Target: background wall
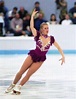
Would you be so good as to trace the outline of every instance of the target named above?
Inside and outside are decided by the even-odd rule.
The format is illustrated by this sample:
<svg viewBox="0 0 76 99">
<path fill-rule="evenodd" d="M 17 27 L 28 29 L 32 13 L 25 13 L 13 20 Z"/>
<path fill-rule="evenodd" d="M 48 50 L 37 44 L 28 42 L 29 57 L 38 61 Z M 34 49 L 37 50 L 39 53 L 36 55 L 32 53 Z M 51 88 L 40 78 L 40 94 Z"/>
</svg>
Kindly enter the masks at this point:
<svg viewBox="0 0 76 99">
<path fill-rule="evenodd" d="M 76 50 L 76 26 L 74 25 L 65 26 L 59 25 L 50 25 L 49 28 L 49 35 L 53 35 L 55 38 L 55 39 L 59 44 L 62 48 L 62 49 L 67 50 Z M 24 37 L 20 36 L 22 37 L 1 37 L 0 40 L 0 50 L 28 50 L 34 48 L 35 48 L 35 43 L 33 37 Z M 50 48 L 55 50 L 57 49 L 53 46 Z"/>
<path fill-rule="evenodd" d="M 41 8 L 45 14 L 45 18 L 49 20 L 50 19 L 50 15 L 53 13 L 55 13 L 55 8 L 56 10 L 55 5 L 55 0 L 4 0 L 5 2 L 6 7 L 10 10 L 15 6 L 17 6 L 19 9 L 20 6 L 24 6 L 26 10 L 28 10 L 30 13 L 31 11 L 32 10 L 34 6 L 34 2 L 37 1 L 41 2 L 40 3 Z M 68 3 L 68 8 L 69 10 L 72 6 L 73 8 L 74 3 L 76 0 L 66 0 Z"/>
</svg>

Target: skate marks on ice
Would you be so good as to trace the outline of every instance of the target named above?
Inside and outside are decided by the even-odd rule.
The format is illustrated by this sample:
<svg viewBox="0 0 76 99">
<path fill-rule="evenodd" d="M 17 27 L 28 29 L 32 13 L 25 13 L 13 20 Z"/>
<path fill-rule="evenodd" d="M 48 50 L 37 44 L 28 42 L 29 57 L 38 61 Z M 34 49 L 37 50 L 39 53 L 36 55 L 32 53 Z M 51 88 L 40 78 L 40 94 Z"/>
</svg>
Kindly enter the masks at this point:
<svg viewBox="0 0 76 99">
<path fill-rule="evenodd" d="M 7 99 L 26 99 L 24 98 L 33 99 L 75 99 L 76 97 L 76 81 L 62 81 L 50 80 L 52 81 L 44 82 L 34 81 L 30 81 L 23 86 L 21 90 L 21 94 L 19 95 L 12 94 L 12 92 L 10 93 L 5 94 L 4 92 L 7 87 L 8 86 L 0 86 L 0 98 Z"/>
</svg>

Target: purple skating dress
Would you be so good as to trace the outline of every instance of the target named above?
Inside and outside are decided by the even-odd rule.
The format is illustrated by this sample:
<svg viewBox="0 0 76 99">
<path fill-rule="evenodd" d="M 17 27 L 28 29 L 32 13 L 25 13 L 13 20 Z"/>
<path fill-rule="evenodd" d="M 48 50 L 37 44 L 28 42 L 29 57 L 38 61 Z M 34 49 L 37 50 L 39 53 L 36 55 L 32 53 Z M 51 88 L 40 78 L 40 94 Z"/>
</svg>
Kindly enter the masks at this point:
<svg viewBox="0 0 76 99">
<path fill-rule="evenodd" d="M 39 39 L 40 35 L 40 34 L 37 30 L 37 35 L 38 36 L 34 37 L 34 39 L 36 42 L 36 49 L 32 50 L 29 50 L 31 51 L 27 54 L 30 55 L 32 58 L 33 62 L 38 62 L 47 60 L 46 59 L 46 54 L 48 51 L 50 47 L 51 45 L 52 47 L 52 43 L 53 44 L 55 40 L 53 36 L 50 36 L 50 42 L 48 42 L 44 47 L 43 44 L 42 40 Z"/>
</svg>

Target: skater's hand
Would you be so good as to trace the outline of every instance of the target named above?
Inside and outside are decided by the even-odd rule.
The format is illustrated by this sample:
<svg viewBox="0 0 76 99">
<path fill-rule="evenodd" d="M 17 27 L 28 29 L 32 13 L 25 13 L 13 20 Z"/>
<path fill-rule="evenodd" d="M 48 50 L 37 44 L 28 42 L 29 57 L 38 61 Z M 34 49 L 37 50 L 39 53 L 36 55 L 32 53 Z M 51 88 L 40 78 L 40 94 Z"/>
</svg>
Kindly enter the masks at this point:
<svg viewBox="0 0 76 99">
<path fill-rule="evenodd" d="M 34 17 L 38 12 L 38 10 L 37 12 L 35 8 L 32 13 L 32 17 Z"/>
<path fill-rule="evenodd" d="M 65 64 L 65 57 L 63 57 L 60 59 L 58 60 L 61 61 L 61 66 L 64 62 Z"/>
</svg>

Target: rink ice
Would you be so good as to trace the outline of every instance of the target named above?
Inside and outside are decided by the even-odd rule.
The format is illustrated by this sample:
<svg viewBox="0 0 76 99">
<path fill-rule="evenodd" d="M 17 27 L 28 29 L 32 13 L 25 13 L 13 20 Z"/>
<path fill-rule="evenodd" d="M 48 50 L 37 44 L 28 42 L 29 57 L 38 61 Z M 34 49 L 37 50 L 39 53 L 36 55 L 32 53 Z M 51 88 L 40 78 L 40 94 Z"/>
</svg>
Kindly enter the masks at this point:
<svg viewBox="0 0 76 99">
<path fill-rule="evenodd" d="M 36 73 L 32 75 L 28 82 L 22 87 L 21 92 L 22 92 L 21 95 L 12 95 L 11 93 L 9 94 L 5 94 L 4 92 L 6 88 L 7 88 L 14 78 L 15 75 L 21 66 L 26 57 L 26 55 L 1 55 L 0 58 L 0 99 L 2 98 L 5 99 L 76 99 L 76 55 L 72 54 L 65 55 L 65 65 L 64 63 L 61 67 L 59 59 L 62 57 L 58 54 L 59 55 L 49 55 L 51 54 L 47 55 L 47 59 L 42 66 Z M 23 75 L 24 76 L 26 73 Z"/>
</svg>

